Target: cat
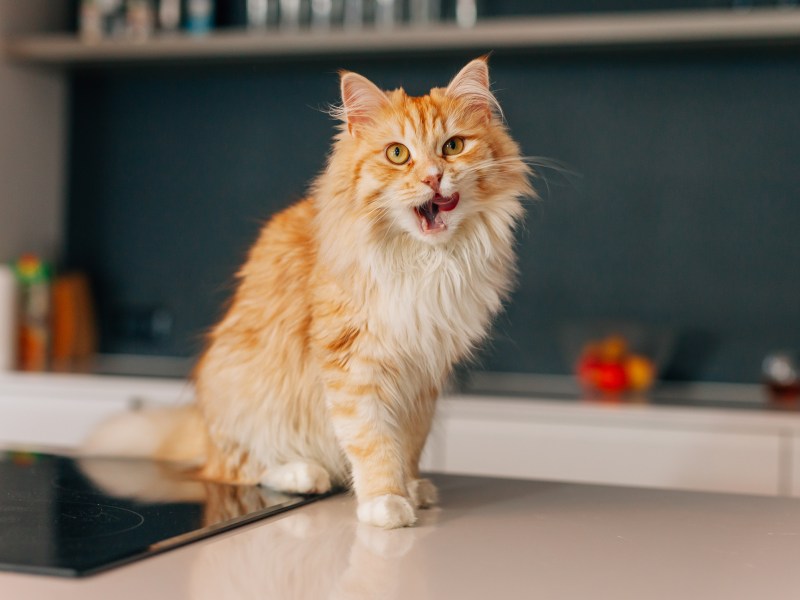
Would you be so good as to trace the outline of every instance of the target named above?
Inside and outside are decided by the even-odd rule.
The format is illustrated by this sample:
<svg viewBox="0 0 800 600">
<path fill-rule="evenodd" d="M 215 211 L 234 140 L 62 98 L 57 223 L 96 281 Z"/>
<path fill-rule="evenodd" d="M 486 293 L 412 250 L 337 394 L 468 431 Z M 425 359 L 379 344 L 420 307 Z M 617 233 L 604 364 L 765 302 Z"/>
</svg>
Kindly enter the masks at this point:
<svg viewBox="0 0 800 600">
<path fill-rule="evenodd" d="M 529 169 L 506 128 L 498 102 L 491 91 L 486 57 L 470 61 L 445 88 L 435 88 L 421 98 L 407 95 L 402 88 L 385 92 L 360 74 L 340 72 L 341 104 L 331 111 L 341 122 L 326 168 L 311 186 L 310 196 L 277 214 L 265 225 L 238 274 L 239 283 L 227 312 L 213 329 L 195 371 L 196 404 L 177 411 L 143 414 L 98 431 L 86 447 L 124 454 L 146 454 L 165 460 L 198 460 L 204 478 L 250 484 L 259 483 L 290 493 L 325 493 L 333 486 L 352 485 L 357 499 L 357 517 L 362 522 L 386 529 L 413 525 L 417 510 L 437 503 L 436 486 L 419 474 L 419 459 L 431 426 L 436 400 L 454 365 L 472 354 L 512 288 L 515 271 L 515 230 L 523 215 L 522 199 L 533 195 Z"/>
</svg>

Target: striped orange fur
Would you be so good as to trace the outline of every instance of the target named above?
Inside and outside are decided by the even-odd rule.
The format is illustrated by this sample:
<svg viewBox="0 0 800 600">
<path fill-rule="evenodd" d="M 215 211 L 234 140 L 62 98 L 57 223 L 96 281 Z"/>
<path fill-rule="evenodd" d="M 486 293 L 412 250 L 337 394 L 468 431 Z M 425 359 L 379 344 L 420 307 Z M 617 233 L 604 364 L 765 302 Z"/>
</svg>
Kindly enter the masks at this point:
<svg viewBox="0 0 800 600">
<path fill-rule="evenodd" d="M 266 224 L 238 275 L 240 281 L 227 313 L 213 330 L 196 371 L 197 408 L 207 433 L 204 476 L 246 483 L 261 482 L 292 492 L 325 491 L 332 485 L 352 485 L 358 498 L 360 520 L 387 528 L 410 525 L 415 521 L 415 509 L 436 502 L 436 488 L 419 476 L 419 458 L 431 426 L 436 399 L 454 364 L 468 356 L 484 335 L 511 287 L 515 268 L 514 228 L 522 214 L 521 197 L 531 194 L 528 169 L 506 129 L 490 89 L 486 59 L 473 60 L 445 88 L 436 88 L 423 97 L 410 97 L 401 89 L 384 93 L 361 75 L 341 73 L 342 106 L 334 112 L 343 121 L 325 170 L 312 185 L 309 197 L 281 212 Z M 389 149 L 397 143 L 408 149 L 408 161 L 397 165 L 389 159 Z"/>
</svg>

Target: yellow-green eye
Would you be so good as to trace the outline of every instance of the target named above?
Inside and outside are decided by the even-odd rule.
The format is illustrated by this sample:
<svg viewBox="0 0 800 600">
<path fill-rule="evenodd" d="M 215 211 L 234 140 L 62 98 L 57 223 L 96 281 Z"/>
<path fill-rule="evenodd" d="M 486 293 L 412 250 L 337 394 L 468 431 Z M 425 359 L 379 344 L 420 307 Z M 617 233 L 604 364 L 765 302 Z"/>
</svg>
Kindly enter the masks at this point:
<svg viewBox="0 0 800 600">
<path fill-rule="evenodd" d="M 451 156 L 459 154 L 463 151 L 464 147 L 464 139 L 460 137 L 453 137 L 448 140 L 444 145 L 442 150 L 444 155 Z"/>
<path fill-rule="evenodd" d="M 386 151 L 386 156 L 389 161 L 395 164 L 400 165 L 404 164 L 410 159 L 410 153 L 408 149 L 405 145 L 397 143 L 389 145 Z"/>
</svg>

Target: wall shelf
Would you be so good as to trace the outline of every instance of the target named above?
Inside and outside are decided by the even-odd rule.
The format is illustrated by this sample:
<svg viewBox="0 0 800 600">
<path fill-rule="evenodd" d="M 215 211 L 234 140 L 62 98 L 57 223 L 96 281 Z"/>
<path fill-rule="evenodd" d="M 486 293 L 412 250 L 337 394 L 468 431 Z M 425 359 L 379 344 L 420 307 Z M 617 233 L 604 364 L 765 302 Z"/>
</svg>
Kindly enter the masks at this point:
<svg viewBox="0 0 800 600">
<path fill-rule="evenodd" d="M 747 11 L 723 10 L 663 11 L 532 17 L 485 20 L 467 31 L 449 23 L 427 28 L 405 27 L 387 31 L 367 29 L 358 32 L 340 31 L 264 32 L 220 31 L 204 37 L 192 37 L 184 35 L 158 36 L 146 41 L 116 40 L 87 43 L 72 35 L 40 35 L 8 39 L 1 48 L 7 57 L 18 63 L 66 68 L 86 66 L 105 67 L 124 64 L 178 63 L 295 58 L 299 59 L 351 55 L 364 56 L 394 54 L 401 52 L 516 51 L 574 51 L 608 48 L 719 46 L 800 44 L 800 10 L 764 8 Z"/>
</svg>

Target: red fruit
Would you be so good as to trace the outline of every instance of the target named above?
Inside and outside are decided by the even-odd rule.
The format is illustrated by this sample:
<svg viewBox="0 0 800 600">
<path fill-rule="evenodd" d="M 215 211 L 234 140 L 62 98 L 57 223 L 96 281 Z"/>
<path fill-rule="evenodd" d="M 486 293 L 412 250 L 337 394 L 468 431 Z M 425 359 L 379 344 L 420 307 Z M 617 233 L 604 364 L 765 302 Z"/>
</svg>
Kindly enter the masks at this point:
<svg viewBox="0 0 800 600">
<path fill-rule="evenodd" d="M 628 386 L 628 380 L 624 365 L 617 363 L 601 363 L 595 370 L 595 378 L 594 385 L 601 391 L 613 393 L 625 391 Z"/>
<path fill-rule="evenodd" d="M 597 357 L 590 354 L 584 354 L 580 359 L 576 367 L 576 372 L 580 383 L 584 386 L 590 388 L 595 388 L 596 386 L 597 375 L 598 369 L 602 364 Z"/>
</svg>

